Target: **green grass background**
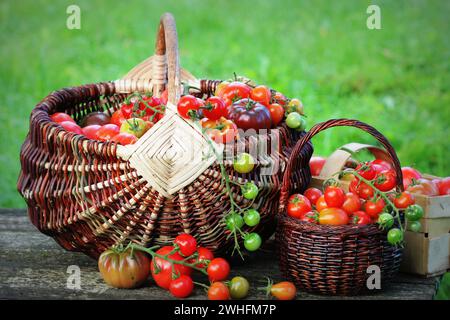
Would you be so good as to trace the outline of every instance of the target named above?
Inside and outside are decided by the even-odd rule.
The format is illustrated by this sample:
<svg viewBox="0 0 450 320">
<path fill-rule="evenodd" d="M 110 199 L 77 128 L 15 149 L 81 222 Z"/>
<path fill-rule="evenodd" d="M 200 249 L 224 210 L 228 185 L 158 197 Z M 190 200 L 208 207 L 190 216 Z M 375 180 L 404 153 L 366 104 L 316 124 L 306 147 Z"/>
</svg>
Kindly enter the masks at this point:
<svg viewBox="0 0 450 320">
<path fill-rule="evenodd" d="M 198 77 L 228 78 L 235 72 L 269 85 L 292 97 L 300 97 L 304 102 L 310 127 L 317 122 L 336 117 L 356 118 L 373 125 L 388 137 L 397 150 L 403 165 L 412 165 L 423 171 L 439 175 L 449 175 L 450 81 L 449 77 L 450 45 L 449 29 L 450 1 L 301 1 L 297 0 L 271 1 L 199 1 L 148 1 L 72 0 L 68 1 L 2 0 L 0 4 L 0 135 L 0 207 L 25 207 L 16 190 L 16 182 L 19 170 L 19 151 L 28 129 L 29 114 L 34 105 L 53 90 L 63 87 L 116 79 L 153 52 L 157 24 L 161 14 L 168 10 L 175 15 L 179 32 L 182 66 Z M 352 128 L 334 128 L 314 138 L 316 153 L 326 155 L 339 146 L 350 141 L 374 143 L 370 136 Z M 366 28 L 367 6 L 372 3 L 380 5 L 382 18 L 382 30 L 370 30 Z M 75 3 L 81 7 L 81 30 L 67 30 L 66 25 L 66 7 Z"/>
</svg>

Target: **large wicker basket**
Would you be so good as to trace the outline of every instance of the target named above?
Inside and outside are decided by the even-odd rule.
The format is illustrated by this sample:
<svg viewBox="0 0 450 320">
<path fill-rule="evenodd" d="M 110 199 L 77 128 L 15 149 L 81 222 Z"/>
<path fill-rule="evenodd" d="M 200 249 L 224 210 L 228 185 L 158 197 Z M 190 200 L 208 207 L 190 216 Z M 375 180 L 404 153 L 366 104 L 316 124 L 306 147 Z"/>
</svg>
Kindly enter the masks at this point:
<svg viewBox="0 0 450 320">
<path fill-rule="evenodd" d="M 219 81 L 211 80 L 198 80 L 188 72 L 179 68 L 177 36 L 174 18 L 169 14 L 164 14 L 161 19 L 157 36 L 156 53 L 131 70 L 125 77 L 116 81 L 92 84 L 58 90 L 45 97 L 33 110 L 30 119 L 30 130 L 21 150 L 21 163 L 22 167 L 17 188 L 27 202 L 30 220 L 42 232 L 52 237 L 67 250 L 81 251 L 95 258 L 106 248 L 121 242 L 133 241 L 143 245 L 166 244 L 181 232 L 189 233 L 195 236 L 200 244 L 216 251 L 226 252 L 233 245 L 233 237 L 228 237 L 223 217 L 230 211 L 230 203 L 216 158 L 210 157 L 194 164 L 189 162 L 182 167 L 173 165 L 173 159 L 189 151 L 201 154 L 205 147 L 205 138 L 190 122 L 179 117 L 174 108 L 183 90 L 188 86 L 193 94 L 200 96 L 213 94 Z M 158 97 L 166 87 L 168 91 L 168 103 L 165 116 L 133 146 L 122 146 L 115 143 L 90 140 L 83 136 L 68 132 L 50 119 L 49 115 L 56 112 L 66 112 L 78 121 L 88 113 L 101 110 L 111 113 L 118 109 L 125 98 L 134 92 L 151 92 Z M 253 205 L 262 215 L 261 224 L 245 231 L 258 231 L 265 239 L 275 231 L 274 219 L 278 208 L 279 190 L 286 162 L 294 144 L 306 132 L 297 132 L 282 125 L 264 136 L 270 144 L 275 136 L 279 142 L 276 154 L 266 159 L 257 159 L 256 169 L 248 174 L 239 174 L 234 171 L 230 160 L 224 164 L 231 181 L 238 183 L 253 181 L 260 187 L 260 193 Z M 292 161 L 290 168 L 292 182 L 300 191 L 309 184 L 310 176 L 308 161 L 312 153 L 312 145 L 308 143 L 298 161 Z M 261 169 L 270 161 L 276 161 L 280 169 L 271 175 L 263 175 Z M 241 196 L 239 187 L 233 184 L 234 201 L 240 206 L 248 205 L 248 201 Z M 186 137 L 195 142 L 196 150 L 184 150 L 183 142 Z M 245 147 L 250 149 L 251 139 L 244 137 Z"/>
<path fill-rule="evenodd" d="M 332 295 L 355 295 L 367 289 L 367 279 L 372 273 L 368 272 L 368 267 L 372 265 L 379 266 L 381 273 L 381 287 L 383 288 L 398 271 L 401 262 L 402 248 L 393 246 L 387 242 L 386 231 L 380 229 L 377 224 L 373 224 L 362 226 L 354 225 L 332 226 L 313 224 L 289 217 L 285 212 L 288 197 L 292 191 L 290 177 L 297 158 L 302 156 L 301 151 L 314 135 L 330 127 L 343 126 L 357 127 L 373 135 L 385 148 L 391 159 L 397 175 L 397 189 L 402 190 L 402 174 L 399 161 L 393 148 L 385 137 L 374 128 L 357 120 L 337 119 L 317 124 L 297 143 L 293 150 L 287 167 L 285 171 L 281 190 L 279 220 L 276 237 L 279 247 L 280 268 L 284 276 L 295 282 L 298 287 L 308 292 Z"/>
</svg>

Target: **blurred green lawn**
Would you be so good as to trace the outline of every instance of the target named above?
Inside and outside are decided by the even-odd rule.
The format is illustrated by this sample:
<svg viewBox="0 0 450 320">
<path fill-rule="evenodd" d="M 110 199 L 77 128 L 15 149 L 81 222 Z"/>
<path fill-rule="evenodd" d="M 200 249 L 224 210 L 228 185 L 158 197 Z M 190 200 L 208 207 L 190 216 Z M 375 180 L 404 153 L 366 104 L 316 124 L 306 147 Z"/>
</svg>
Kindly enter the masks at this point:
<svg viewBox="0 0 450 320">
<path fill-rule="evenodd" d="M 3 180 L 0 184 L 0 207 L 25 207 L 16 190 L 16 182 L 19 170 L 19 150 L 28 129 L 29 114 L 34 105 L 51 91 L 62 87 L 115 79 L 152 53 L 158 20 L 162 12 L 169 11 L 175 14 L 179 32 L 182 66 L 198 77 L 228 78 L 235 72 L 269 85 L 292 97 L 300 97 L 305 104 L 309 125 L 334 117 L 351 117 L 370 123 L 387 136 L 396 148 L 403 165 L 412 165 L 423 171 L 439 175 L 449 175 L 450 72 L 449 1 L 250 1 L 147 1 L 70 0 L 66 1 L 2 0 L 0 4 L 0 88 L 0 173 Z M 336 128 L 314 138 L 316 153 L 325 155 L 344 143 L 352 141 L 371 143 L 373 138 L 354 129 Z M 369 30 L 366 26 L 366 8 L 370 3 L 379 4 L 382 15 L 382 30 Z M 66 25 L 66 7 L 75 3 L 81 7 L 81 30 L 67 30 Z"/>
</svg>

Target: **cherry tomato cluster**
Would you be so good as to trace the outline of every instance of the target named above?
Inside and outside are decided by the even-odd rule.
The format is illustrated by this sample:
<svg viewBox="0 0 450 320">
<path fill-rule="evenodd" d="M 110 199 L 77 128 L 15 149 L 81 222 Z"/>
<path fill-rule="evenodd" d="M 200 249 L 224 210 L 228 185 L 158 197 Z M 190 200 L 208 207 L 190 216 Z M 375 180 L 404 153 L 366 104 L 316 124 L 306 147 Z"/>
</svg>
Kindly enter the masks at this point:
<svg viewBox="0 0 450 320">
<path fill-rule="evenodd" d="M 163 117 L 167 96 L 167 91 L 164 91 L 160 99 L 151 95 L 141 95 L 137 93 L 130 95 L 126 101 L 110 116 L 103 112 L 94 112 L 87 114 L 81 121 L 79 126 L 69 114 L 59 112 L 51 115 L 50 118 L 61 125 L 67 131 L 83 135 L 92 140 L 105 141 L 112 141 L 124 145 L 133 144 L 149 129 L 158 121 Z"/>
</svg>

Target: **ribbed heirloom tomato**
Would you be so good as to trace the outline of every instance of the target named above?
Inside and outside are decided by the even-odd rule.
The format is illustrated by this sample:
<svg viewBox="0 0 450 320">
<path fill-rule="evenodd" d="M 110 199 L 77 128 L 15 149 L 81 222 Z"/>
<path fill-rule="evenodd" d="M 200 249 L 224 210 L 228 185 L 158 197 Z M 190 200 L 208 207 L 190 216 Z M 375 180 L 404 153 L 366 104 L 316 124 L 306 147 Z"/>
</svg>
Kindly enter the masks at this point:
<svg viewBox="0 0 450 320">
<path fill-rule="evenodd" d="M 172 267 L 172 263 L 164 259 L 155 256 L 150 265 L 151 269 L 151 273 L 157 285 L 164 289 L 168 289 L 173 279 L 172 270 L 178 275 L 191 275 L 192 269 L 186 266 L 178 264 L 173 264 L 173 270 Z M 155 252 L 160 255 L 164 255 L 168 254 L 174 250 L 174 246 L 164 246 Z M 169 256 L 170 259 L 180 261 L 184 259 L 177 251 Z"/>
<path fill-rule="evenodd" d="M 298 194 L 294 194 L 292 195 L 291 195 L 288 201 L 287 212 L 289 216 L 296 218 L 300 218 L 305 214 L 311 211 L 312 207 L 310 201 L 304 195 Z"/>
</svg>

